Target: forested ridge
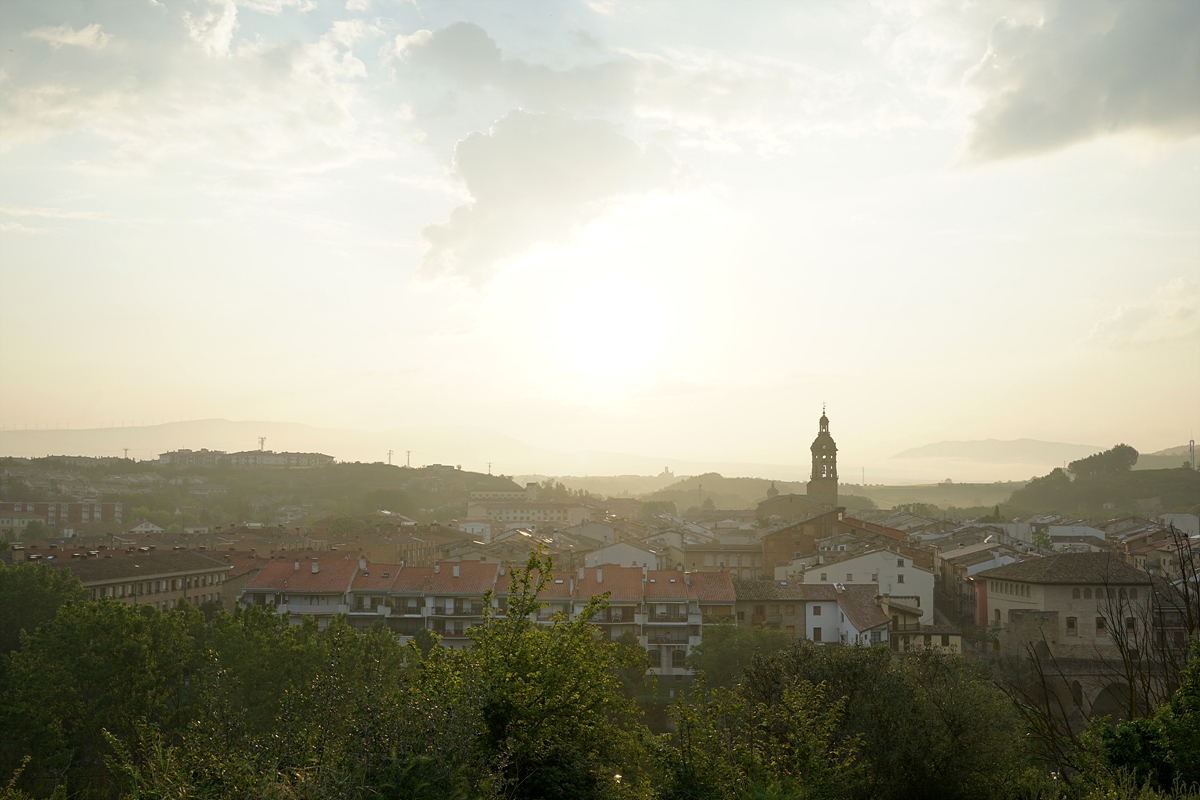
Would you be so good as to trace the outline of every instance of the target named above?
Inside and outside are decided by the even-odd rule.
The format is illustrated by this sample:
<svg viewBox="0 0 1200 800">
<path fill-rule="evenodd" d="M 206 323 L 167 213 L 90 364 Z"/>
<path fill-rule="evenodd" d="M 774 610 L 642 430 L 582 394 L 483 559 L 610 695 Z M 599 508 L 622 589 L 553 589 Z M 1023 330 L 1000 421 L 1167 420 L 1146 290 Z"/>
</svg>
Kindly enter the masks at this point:
<svg viewBox="0 0 1200 800">
<path fill-rule="evenodd" d="M 63 571 L 35 564 L 0 569 L 1 637 L 6 651 L 0 656 L 1 797 L 192 798 L 715 798 L 1106 798 L 1199 797 L 1200 765 L 1200 646 L 1195 643 L 1178 691 L 1148 717 L 1114 725 L 1098 721 L 1081 736 L 1057 777 L 1029 729 L 1028 708 L 1022 708 L 973 662 L 931 650 L 900 659 L 884 647 L 827 647 L 779 642 L 757 632 L 731 628 L 700 647 L 693 666 L 708 672 L 669 706 L 667 732 L 653 733 L 645 722 L 643 699 L 668 692 L 645 682 L 646 657 L 639 648 L 598 638 L 587 613 L 541 626 L 529 620 L 550 564 L 536 555 L 515 575 L 507 611 L 472 633 L 473 646 L 459 651 L 436 647 L 432 638 L 403 645 L 382 627 L 359 633 L 338 618 L 320 633 L 311 618 L 297 625 L 262 608 L 210 615 L 184 604 L 166 614 L 105 600 L 91 603 Z"/>
</svg>

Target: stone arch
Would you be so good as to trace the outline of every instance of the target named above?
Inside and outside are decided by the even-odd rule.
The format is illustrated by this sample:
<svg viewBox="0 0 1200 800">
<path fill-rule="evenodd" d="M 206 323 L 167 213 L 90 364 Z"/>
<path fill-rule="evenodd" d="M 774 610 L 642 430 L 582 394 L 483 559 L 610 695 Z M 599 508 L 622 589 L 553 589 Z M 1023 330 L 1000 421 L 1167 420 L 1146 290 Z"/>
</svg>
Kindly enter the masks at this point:
<svg viewBox="0 0 1200 800">
<path fill-rule="evenodd" d="M 1109 716 L 1113 722 L 1125 719 L 1126 715 L 1126 703 L 1125 698 L 1128 693 L 1128 686 L 1121 681 L 1106 684 L 1092 703 L 1092 716 Z"/>
</svg>

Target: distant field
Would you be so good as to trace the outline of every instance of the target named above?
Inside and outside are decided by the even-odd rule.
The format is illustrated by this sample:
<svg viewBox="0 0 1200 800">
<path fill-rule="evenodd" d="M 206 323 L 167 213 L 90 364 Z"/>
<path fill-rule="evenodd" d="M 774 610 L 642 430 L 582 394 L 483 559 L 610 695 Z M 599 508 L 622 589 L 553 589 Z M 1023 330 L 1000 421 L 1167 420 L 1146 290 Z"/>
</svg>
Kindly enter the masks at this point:
<svg viewBox="0 0 1200 800">
<path fill-rule="evenodd" d="M 944 508 L 952 506 L 960 507 L 993 506 L 1007 501 L 1012 492 L 1024 486 L 1025 481 L 994 483 L 965 483 L 895 486 L 872 486 L 843 485 L 838 491 L 869 497 L 882 508 L 888 508 L 907 503 L 928 503 Z"/>
</svg>

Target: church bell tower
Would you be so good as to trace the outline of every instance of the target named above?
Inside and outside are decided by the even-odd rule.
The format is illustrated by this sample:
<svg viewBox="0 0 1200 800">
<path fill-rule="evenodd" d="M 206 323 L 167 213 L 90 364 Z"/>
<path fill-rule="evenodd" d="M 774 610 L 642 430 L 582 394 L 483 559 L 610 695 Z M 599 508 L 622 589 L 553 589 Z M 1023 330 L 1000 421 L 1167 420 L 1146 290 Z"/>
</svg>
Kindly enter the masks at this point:
<svg viewBox="0 0 1200 800">
<path fill-rule="evenodd" d="M 812 467 L 811 478 L 807 485 L 807 495 L 812 500 L 833 507 L 837 507 L 838 497 L 838 482 L 836 462 L 837 447 L 829 431 L 829 422 L 823 406 L 823 412 L 819 422 L 819 432 L 811 447 L 812 459 Z"/>
</svg>

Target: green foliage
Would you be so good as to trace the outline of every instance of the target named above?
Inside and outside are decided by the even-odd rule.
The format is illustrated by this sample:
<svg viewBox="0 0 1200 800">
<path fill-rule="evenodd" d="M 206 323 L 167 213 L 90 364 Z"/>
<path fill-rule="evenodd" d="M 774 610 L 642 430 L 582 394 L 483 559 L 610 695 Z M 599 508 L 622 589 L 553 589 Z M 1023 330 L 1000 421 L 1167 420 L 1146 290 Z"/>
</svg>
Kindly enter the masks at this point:
<svg viewBox="0 0 1200 800">
<path fill-rule="evenodd" d="M 855 740 L 838 740 L 837 729 L 844 704 L 840 701 L 828 702 L 824 688 L 804 681 L 790 685 L 769 703 L 752 701 L 741 689 L 708 688 L 702 681 L 686 700 L 673 705 L 671 715 L 676 725 L 675 747 L 661 752 L 663 779 L 660 785 L 662 798 L 709 798 L 723 800 L 749 796 L 822 798 L 841 796 L 849 786 L 857 785 L 863 777 Z"/>
<path fill-rule="evenodd" d="M 1069 471 L 1081 479 L 1087 479 L 1097 476 L 1131 470 L 1137 462 L 1139 454 L 1137 450 L 1125 444 L 1119 444 L 1109 450 L 1069 463 Z"/>
<path fill-rule="evenodd" d="M 1126 720 L 1111 724 L 1095 719 L 1081 739 L 1079 759 L 1087 774 L 1085 781 L 1097 785 L 1117 782 L 1125 775 L 1140 787 L 1145 786 L 1160 792 L 1171 792 L 1179 785 L 1200 785 L 1200 639 L 1192 638 L 1189 661 L 1181 677 L 1181 683 L 1168 702 L 1158 707 L 1151 716 Z"/>
<path fill-rule="evenodd" d="M 805 643 L 755 661 L 743 677 L 742 687 L 749 701 L 771 704 L 791 687 L 803 682 L 825 686 L 824 698 L 843 703 L 834 741 L 844 747 L 858 741 L 866 775 L 862 784 L 845 796 L 880 798 L 1004 797 L 1030 760 L 1022 748 L 1019 723 L 1012 705 L 1004 695 L 960 657 L 929 650 L 898 660 L 884 647 L 825 647 Z"/>
<path fill-rule="evenodd" d="M 1104 513 L 1138 512 L 1138 501 L 1151 498 L 1159 498 L 1164 508 L 1183 511 L 1194 505 L 1195 498 L 1200 495 L 1200 472 L 1176 469 L 1123 471 L 1099 474 L 1083 479 L 1072 481 L 1065 471 L 1059 468 L 1045 476 L 1033 479 L 1024 487 L 1012 493 L 1008 506 L 1025 511 L 1072 513 L 1104 510 L 1104 504 L 1114 504 L 1115 510 Z"/>
<path fill-rule="evenodd" d="M 30 563 L 8 566 L 0 562 L 0 619 L 0 655 L 5 655 L 20 648 L 22 632 L 31 633 L 40 625 L 53 619 L 62 604 L 87 600 L 88 593 L 71 570 L 58 568 L 45 564 Z"/>
<path fill-rule="evenodd" d="M 693 648 L 687 659 L 687 666 L 694 671 L 704 673 L 708 684 L 717 687 L 732 687 L 740 678 L 743 672 L 758 655 L 769 656 L 789 646 L 792 642 L 792 637 L 785 632 L 771 630 L 765 627 L 749 628 L 735 625 L 731 620 L 725 624 L 704 626 L 702 642 Z"/>
</svg>

